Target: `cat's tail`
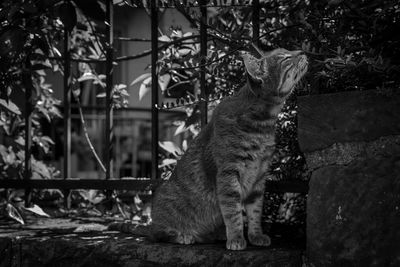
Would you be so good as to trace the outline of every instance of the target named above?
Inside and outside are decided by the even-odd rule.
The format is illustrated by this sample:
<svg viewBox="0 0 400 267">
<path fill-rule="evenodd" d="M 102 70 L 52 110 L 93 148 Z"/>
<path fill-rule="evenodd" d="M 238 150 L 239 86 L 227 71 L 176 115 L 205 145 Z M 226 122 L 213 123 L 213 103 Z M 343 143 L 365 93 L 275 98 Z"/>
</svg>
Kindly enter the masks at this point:
<svg viewBox="0 0 400 267">
<path fill-rule="evenodd" d="M 108 230 L 121 232 L 131 234 L 142 237 L 151 237 L 152 235 L 152 229 L 151 225 L 143 225 L 127 223 L 119 222 L 115 222 L 108 225 Z"/>
<path fill-rule="evenodd" d="M 170 242 L 174 240 L 176 236 L 163 230 L 162 228 L 157 226 L 153 224 L 146 225 L 142 225 L 136 224 L 136 225 L 128 223 L 115 222 L 108 225 L 108 230 L 121 232 L 134 235 L 140 237 L 145 237 L 154 242 L 160 241 L 163 242 Z"/>
</svg>

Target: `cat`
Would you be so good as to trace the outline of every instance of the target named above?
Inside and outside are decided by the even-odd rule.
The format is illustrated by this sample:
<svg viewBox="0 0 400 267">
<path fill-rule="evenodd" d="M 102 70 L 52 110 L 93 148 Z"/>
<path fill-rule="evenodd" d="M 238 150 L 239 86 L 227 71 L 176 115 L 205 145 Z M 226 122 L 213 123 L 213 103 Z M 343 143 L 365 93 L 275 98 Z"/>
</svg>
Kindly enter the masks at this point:
<svg viewBox="0 0 400 267">
<path fill-rule="evenodd" d="M 155 241 L 163 241 L 186 244 L 213 242 L 219 239 L 226 240 L 226 248 L 230 250 L 244 250 L 247 245 L 244 233 L 244 225 L 243 206 L 248 219 L 247 236 L 249 243 L 256 246 L 269 246 L 271 242 L 270 237 L 262 232 L 261 223 L 261 214 L 266 176 L 275 145 L 275 123 L 285 100 L 306 72 L 308 64 L 307 57 L 300 51 L 290 51 L 280 48 L 264 53 L 259 60 L 251 54 L 244 54 L 243 58 L 248 83 L 233 96 L 225 99 L 215 108 L 211 120 L 201 131 L 178 162 L 170 178 L 161 184 L 155 191 L 152 202 L 152 223 L 144 230 L 135 229 L 121 230 L 150 236 Z"/>
</svg>

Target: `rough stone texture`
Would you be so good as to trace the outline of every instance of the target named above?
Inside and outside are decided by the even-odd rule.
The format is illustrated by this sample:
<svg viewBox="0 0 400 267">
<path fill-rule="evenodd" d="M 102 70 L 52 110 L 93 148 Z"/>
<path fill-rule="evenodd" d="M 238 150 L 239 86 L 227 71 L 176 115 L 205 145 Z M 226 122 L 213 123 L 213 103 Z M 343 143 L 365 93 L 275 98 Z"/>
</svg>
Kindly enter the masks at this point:
<svg viewBox="0 0 400 267">
<path fill-rule="evenodd" d="M 224 243 L 199 245 L 180 245 L 164 243 L 152 243 L 142 238 L 136 238 L 129 235 L 113 232 L 72 232 L 77 227 L 84 229 L 95 229 L 92 223 L 84 227 L 75 221 L 64 219 L 40 219 L 26 226 L 11 227 L 0 223 L 0 266 L 69 266 L 105 266 L 205 266 L 301 266 L 304 249 L 294 246 L 278 237 L 272 237 L 273 246 L 269 248 L 250 247 L 244 251 L 226 251 Z"/>
<path fill-rule="evenodd" d="M 298 134 L 299 144 L 306 157 L 307 164 L 311 172 L 310 186 L 307 203 L 307 253 L 311 264 L 317 266 L 400 266 L 400 232 L 398 228 L 400 224 L 400 90 L 387 94 L 375 91 L 353 92 L 298 97 Z"/>
<path fill-rule="evenodd" d="M 307 165 L 310 171 L 312 171 L 325 166 L 337 164 L 338 165 L 346 165 L 355 160 L 366 157 L 372 157 L 394 155 L 400 155 L 400 135 L 395 136 L 385 136 L 373 141 L 367 142 L 336 143 L 326 149 L 305 153 Z"/>
<path fill-rule="evenodd" d="M 298 136 L 300 147 L 304 153 L 310 152 L 327 148 L 336 143 L 340 143 L 372 141 L 377 139 L 382 136 L 400 135 L 400 89 L 388 95 L 380 93 L 375 90 L 369 91 L 360 91 L 346 92 L 331 94 L 304 96 L 298 98 Z"/>
<path fill-rule="evenodd" d="M 400 154 L 391 156 L 385 155 L 351 162 L 348 166 L 334 165 L 321 168 L 312 173 L 307 206 L 307 252 L 310 262 L 316 266 L 400 266 Z"/>
</svg>

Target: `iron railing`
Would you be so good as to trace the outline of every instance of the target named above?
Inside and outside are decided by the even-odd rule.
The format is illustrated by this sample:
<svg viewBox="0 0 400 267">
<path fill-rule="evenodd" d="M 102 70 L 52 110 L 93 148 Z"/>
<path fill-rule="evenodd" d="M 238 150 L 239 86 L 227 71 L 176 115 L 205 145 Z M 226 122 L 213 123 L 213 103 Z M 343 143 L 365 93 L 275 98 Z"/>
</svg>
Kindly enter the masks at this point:
<svg viewBox="0 0 400 267">
<path fill-rule="evenodd" d="M 159 119 L 158 86 L 156 82 L 152 82 L 151 115 L 152 128 L 151 141 L 152 165 L 151 178 L 143 179 L 118 179 L 113 177 L 112 169 L 113 161 L 113 112 L 111 95 L 113 83 L 113 61 L 123 61 L 135 59 L 135 56 L 125 56 L 114 59 L 113 12 L 113 0 L 106 0 L 106 60 L 72 59 L 69 50 L 70 37 L 68 31 L 64 28 L 64 51 L 63 55 L 64 75 L 63 79 L 64 93 L 64 123 L 63 127 L 64 133 L 64 158 L 63 179 L 42 180 L 32 179 L 31 158 L 32 139 L 30 135 L 31 131 L 31 90 L 26 90 L 25 125 L 25 171 L 23 180 L 5 179 L 0 179 L 0 188 L 25 188 L 26 204 L 29 205 L 32 188 L 43 189 L 55 188 L 63 190 L 68 195 L 70 189 L 134 190 L 141 190 L 159 183 L 158 159 Z M 106 62 L 106 107 L 105 139 L 106 151 L 103 159 L 106 167 L 106 174 L 105 179 L 81 179 L 71 178 L 71 75 L 70 66 L 72 61 L 85 62 Z M 200 69 L 201 73 L 200 77 L 201 103 L 201 125 L 205 125 L 207 121 L 207 104 L 208 94 L 206 86 L 205 69 L 207 50 L 207 0 L 200 0 L 199 5 L 201 17 L 200 26 L 200 52 L 201 60 Z M 293 192 L 304 193 L 308 192 L 308 183 L 303 181 L 267 181 L 266 190 L 270 192 Z M 158 8 L 156 0 L 152 0 L 150 5 L 151 19 L 151 65 L 156 66 L 158 58 Z M 258 43 L 260 37 L 259 10 L 260 6 L 259 0 L 255 0 L 251 3 L 253 10 L 252 24 L 254 42 Z M 156 70 L 153 66 L 151 70 L 152 81 L 158 80 Z M 232 5 L 236 6 L 250 6 L 246 5 Z M 131 40 L 129 37 L 124 39 Z"/>
</svg>

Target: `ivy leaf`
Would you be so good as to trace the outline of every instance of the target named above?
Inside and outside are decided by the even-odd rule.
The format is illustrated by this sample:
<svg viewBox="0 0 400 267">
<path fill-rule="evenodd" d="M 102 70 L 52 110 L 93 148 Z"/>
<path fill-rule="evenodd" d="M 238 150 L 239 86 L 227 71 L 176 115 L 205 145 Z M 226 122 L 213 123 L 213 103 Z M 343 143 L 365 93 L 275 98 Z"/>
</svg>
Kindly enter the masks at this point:
<svg viewBox="0 0 400 267">
<path fill-rule="evenodd" d="M 25 224 L 24 221 L 24 220 L 17 209 L 11 204 L 9 203 L 8 202 L 6 208 L 7 214 L 8 216 L 23 225 Z"/>
<path fill-rule="evenodd" d="M 36 214 L 37 215 L 44 217 L 46 217 L 50 218 L 50 215 L 49 215 L 41 209 L 38 205 L 34 204 L 33 207 L 25 208 L 24 206 L 24 209 Z"/>
</svg>

